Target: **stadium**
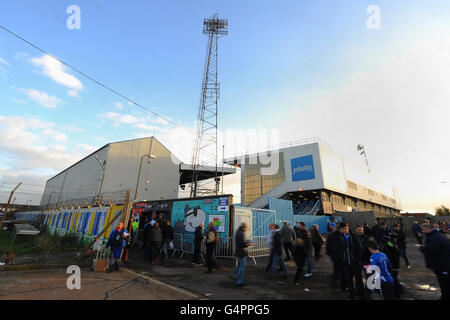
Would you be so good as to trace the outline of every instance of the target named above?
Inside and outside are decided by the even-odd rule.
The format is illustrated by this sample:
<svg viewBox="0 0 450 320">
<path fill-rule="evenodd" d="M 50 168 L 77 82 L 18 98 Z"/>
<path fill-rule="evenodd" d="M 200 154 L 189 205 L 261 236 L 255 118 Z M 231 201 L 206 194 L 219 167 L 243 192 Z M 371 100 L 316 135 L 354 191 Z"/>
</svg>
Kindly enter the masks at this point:
<svg viewBox="0 0 450 320">
<path fill-rule="evenodd" d="M 269 198 L 275 198 L 293 201 L 294 214 L 307 215 L 331 215 L 338 212 L 355 212 L 370 211 L 374 212 L 376 217 L 387 217 L 399 214 L 401 209 L 401 203 L 396 189 L 375 176 L 366 169 L 355 164 L 338 153 L 324 142 L 317 138 L 312 138 L 283 145 L 263 153 L 242 155 L 234 158 L 225 160 L 225 163 L 241 168 L 241 196 L 242 205 L 259 208 L 267 208 L 269 204 Z M 268 169 L 273 163 L 268 165 L 260 158 L 268 153 L 272 159 L 278 159 L 278 168 L 274 174 L 264 174 L 264 169 Z"/>
</svg>

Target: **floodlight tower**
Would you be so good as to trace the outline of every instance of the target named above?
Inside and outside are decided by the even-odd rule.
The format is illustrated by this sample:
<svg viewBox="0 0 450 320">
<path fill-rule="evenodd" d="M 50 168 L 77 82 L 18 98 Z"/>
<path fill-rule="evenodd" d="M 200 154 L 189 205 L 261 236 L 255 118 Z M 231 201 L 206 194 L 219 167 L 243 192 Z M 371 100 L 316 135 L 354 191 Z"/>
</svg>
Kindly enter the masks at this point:
<svg viewBox="0 0 450 320">
<path fill-rule="evenodd" d="M 209 19 L 204 19 L 203 29 L 203 33 L 208 35 L 208 42 L 204 70 L 196 135 L 192 158 L 193 170 L 191 189 L 190 196 L 193 197 L 204 195 L 218 194 L 219 188 L 217 169 L 217 157 L 218 101 L 220 93 L 220 85 L 218 81 L 218 40 L 219 36 L 228 34 L 228 19 L 218 19 L 217 13 Z M 215 177 L 214 185 L 208 187 L 207 183 L 202 182 L 202 187 L 198 181 L 201 164 L 215 167 Z"/>
<path fill-rule="evenodd" d="M 357 150 L 360 151 L 360 155 L 364 155 L 365 160 L 369 174 L 370 172 L 367 156 L 364 146 L 365 145 L 359 144 L 357 146 Z"/>
</svg>

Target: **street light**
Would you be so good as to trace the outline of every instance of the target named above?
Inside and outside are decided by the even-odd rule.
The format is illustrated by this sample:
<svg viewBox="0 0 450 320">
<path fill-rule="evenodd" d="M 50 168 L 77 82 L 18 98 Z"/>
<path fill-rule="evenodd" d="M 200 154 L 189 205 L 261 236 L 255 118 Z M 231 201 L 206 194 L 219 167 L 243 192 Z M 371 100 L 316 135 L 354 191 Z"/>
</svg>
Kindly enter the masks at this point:
<svg viewBox="0 0 450 320">
<path fill-rule="evenodd" d="M 360 144 L 358 144 L 357 147 L 357 151 L 360 151 L 360 155 L 364 155 L 365 160 L 369 174 L 370 172 L 367 156 L 365 150 L 364 145 Z"/>
<path fill-rule="evenodd" d="M 146 154 L 141 157 L 141 158 L 139 170 L 137 180 L 136 189 L 135 187 L 135 192 L 134 201 L 136 201 L 138 196 L 138 189 L 140 178 L 142 166 L 143 159 L 146 157 L 150 158 L 149 159 L 148 161 L 149 165 L 151 163 L 151 159 L 155 159 L 157 157 L 153 154 Z M 149 184 L 149 181 L 147 181 L 147 184 Z"/>
<path fill-rule="evenodd" d="M 47 207 L 49 205 L 51 198 L 52 194 L 57 191 L 52 191 L 49 196 L 48 202 L 47 203 Z"/>
</svg>

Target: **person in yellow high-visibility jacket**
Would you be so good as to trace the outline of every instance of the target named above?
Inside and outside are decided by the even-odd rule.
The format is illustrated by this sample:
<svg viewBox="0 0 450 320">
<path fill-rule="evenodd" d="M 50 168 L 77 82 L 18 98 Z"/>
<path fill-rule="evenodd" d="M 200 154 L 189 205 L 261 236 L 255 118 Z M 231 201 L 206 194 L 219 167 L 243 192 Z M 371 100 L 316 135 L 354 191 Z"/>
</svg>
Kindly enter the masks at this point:
<svg viewBox="0 0 450 320">
<path fill-rule="evenodd" d="M 132 242 L 133 244 L 136 243 L 137 238 L 137 234 L 139 225 L 139 221 L 138 220 L 134 220 L 132 223 Z"/>
</svg>

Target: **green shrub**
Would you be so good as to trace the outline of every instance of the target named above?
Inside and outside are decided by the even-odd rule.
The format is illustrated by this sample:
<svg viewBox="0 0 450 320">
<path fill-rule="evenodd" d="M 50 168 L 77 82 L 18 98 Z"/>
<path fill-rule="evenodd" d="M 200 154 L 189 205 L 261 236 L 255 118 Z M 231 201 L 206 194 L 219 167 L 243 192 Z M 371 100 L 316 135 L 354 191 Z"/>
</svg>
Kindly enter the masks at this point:
<svg viewBox="0 0 450 320">
<path fill-rule="evenodd" d="M 48 255 L 56 250 L 58 246 L 57 241 L 48 231 L 45 231 L 37 236 L 35 240 L 35 247 L 45 255 Z"/>
</svg>

